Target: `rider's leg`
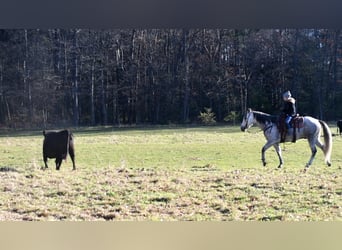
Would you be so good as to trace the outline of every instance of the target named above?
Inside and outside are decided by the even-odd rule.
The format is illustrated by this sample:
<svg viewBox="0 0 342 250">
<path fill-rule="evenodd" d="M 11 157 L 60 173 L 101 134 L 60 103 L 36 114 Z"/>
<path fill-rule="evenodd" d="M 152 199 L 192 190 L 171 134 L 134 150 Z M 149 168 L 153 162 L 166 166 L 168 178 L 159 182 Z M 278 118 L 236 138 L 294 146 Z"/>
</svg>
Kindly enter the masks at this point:
<svg viewBox="0 0 342 250">
<path fill-rule="evenodd" d="M 292 117 L 291 116 L 287 116 L 285 119 L 285 123 L 288 130 L 289 129 L 291 128 L 291 124 L 290 123 L 292 119 Z"/>
</svg>

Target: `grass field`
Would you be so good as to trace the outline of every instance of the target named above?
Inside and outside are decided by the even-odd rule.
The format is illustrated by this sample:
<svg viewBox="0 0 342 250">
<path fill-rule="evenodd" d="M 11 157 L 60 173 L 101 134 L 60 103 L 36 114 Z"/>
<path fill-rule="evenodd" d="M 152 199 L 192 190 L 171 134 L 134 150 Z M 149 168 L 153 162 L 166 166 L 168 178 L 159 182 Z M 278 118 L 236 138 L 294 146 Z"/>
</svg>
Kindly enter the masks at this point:
<svg viewBox="0 0 342 250">
<path fill-rule="evenodd" d="M 262 167 L 260 152 L 265 140 L 262 133 L 255 127 L 250 133 L 242 133 L 238 127 L 220 127 L 198 127 L 193 128 L 175 127 L 126 128 L 99 127 L 74 130 L 76 153 L 76 171 L 72 171 L 72 164 L 70 158 L 62 164 L 60 172 L 55 170 L 54 160 L 49 160 L 49 169 L 43 171 L 42 150 L 42 131 L 29 131 L 5 133 L 0 133 L 0 220 L 103 220 L 146 221 L 221 220 L 304 221 L 342 220 L 342 137 L 333 136 L 332 167 L 324 166 L 323 153 L 319 150 L 309 172 L 302 172 L 311 153 L 306 141 L 283 145 L 284 169 L 277 170 L 278 160 L 273 148 L 266 152 L 267 167 Z"/>
</svg>

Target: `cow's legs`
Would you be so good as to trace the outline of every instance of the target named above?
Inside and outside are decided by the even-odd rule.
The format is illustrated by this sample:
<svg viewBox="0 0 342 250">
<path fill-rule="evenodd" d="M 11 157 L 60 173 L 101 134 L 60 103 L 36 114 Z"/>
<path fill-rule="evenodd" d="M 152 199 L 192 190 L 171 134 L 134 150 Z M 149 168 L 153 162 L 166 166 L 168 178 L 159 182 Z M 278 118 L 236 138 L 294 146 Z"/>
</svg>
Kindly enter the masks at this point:
<svg viewBox="0 0 342 250">
<path fill-rule="evenodd" d="M 48 160 L 46 156 L 42 157 L 44 158 L 44 162 L 46 170 L 48 168 L 47 161 Z"/>
<path fill-rule="evenodd" d="M 74 152 L 71 148 L 70 146 L 69 148 L 69 154 L 73 164 L 73 170 L 76 170 L 75 161 L 75 156 Z"/>
<path fill-rule="evenodd" d="M 56 158 L 55 163 L 56 161 L 56 170 L 60 170 L 60 167 L 62 162 L 62 158 Z"/>
</svg>

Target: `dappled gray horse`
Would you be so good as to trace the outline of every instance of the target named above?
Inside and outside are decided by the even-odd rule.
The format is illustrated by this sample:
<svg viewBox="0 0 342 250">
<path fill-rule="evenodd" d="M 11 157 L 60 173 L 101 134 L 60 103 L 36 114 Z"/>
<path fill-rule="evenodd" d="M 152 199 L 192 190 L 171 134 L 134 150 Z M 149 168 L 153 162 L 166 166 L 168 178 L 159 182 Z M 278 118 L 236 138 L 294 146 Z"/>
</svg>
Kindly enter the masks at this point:
<svg viewBox="0 0 342 250">
<path fill-rule="evenodd" d="M 302 128 L 296 128 L 296 135 L 297 139 L 305 138 L 308 140 L 312 153 L 310 158 L 306 166 L 305 170 L 309 168 L 312 163 L 317 151 L 316 146 L 318 146 L 323 152 L 325 156 L 325 162 L 328 166 L 332 165 L 330 161 L 332 148 L 332 137 L 331 132 L 329 128 L 325 122 L 305 115 Z M 262 160 L 264 167 L 266 164 L 265 155 L 265 151 L 272 146 L 274 147 L 278 155 L 280 163 L 278 167 L 281 168 L 283 164 L 283 162 L 280 144 L 280 133 L 278 129 L 277 122 L 277 117 L 261 112 L 248 109 L 245 115 L 241 124 L 241 130 L 244 131 L 250 128 L 253 124 L 257 124 L 263 131 L 265 137 L 267 141 L 262 150 Z M 288 130 L 285 141 L 288 142 L 292 141 L 293 135 L 293 130 L 292 128 Z M 320 136 L 323 129 L 324 136 L 324 144 L 321 143 Z"/>
</svg>

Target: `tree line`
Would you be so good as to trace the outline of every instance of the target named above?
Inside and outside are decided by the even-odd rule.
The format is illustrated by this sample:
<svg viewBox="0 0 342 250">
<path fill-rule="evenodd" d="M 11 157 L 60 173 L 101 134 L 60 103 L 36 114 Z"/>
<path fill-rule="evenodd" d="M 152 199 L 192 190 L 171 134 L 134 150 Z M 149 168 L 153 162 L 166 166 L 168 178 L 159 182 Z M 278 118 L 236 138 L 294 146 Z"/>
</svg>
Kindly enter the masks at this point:
<svg viewBox="0 0 342 250">
<path fill-rule="evenodd" d="M 289 89 L 297 100 L 298 111 L 302 114 L 310 115 L 327 120 L 335 120 L 342 117 L 342 48 L 340 30 L 324 29 L 124 29 L 102 30 L 80 29 L 12 29 L 0 30 L 0 125 L 4 127 L 27 128 L 38 127 L 98 125 L 191 123 L 199 123 L 199 116 L 205 110 L 210 110 L 214 115 L 217 122 L 230 121 L 240 116 L 249 107 L 273 114 L 279 113 L 282 105 L 282 93 Z"/>
</svg>

